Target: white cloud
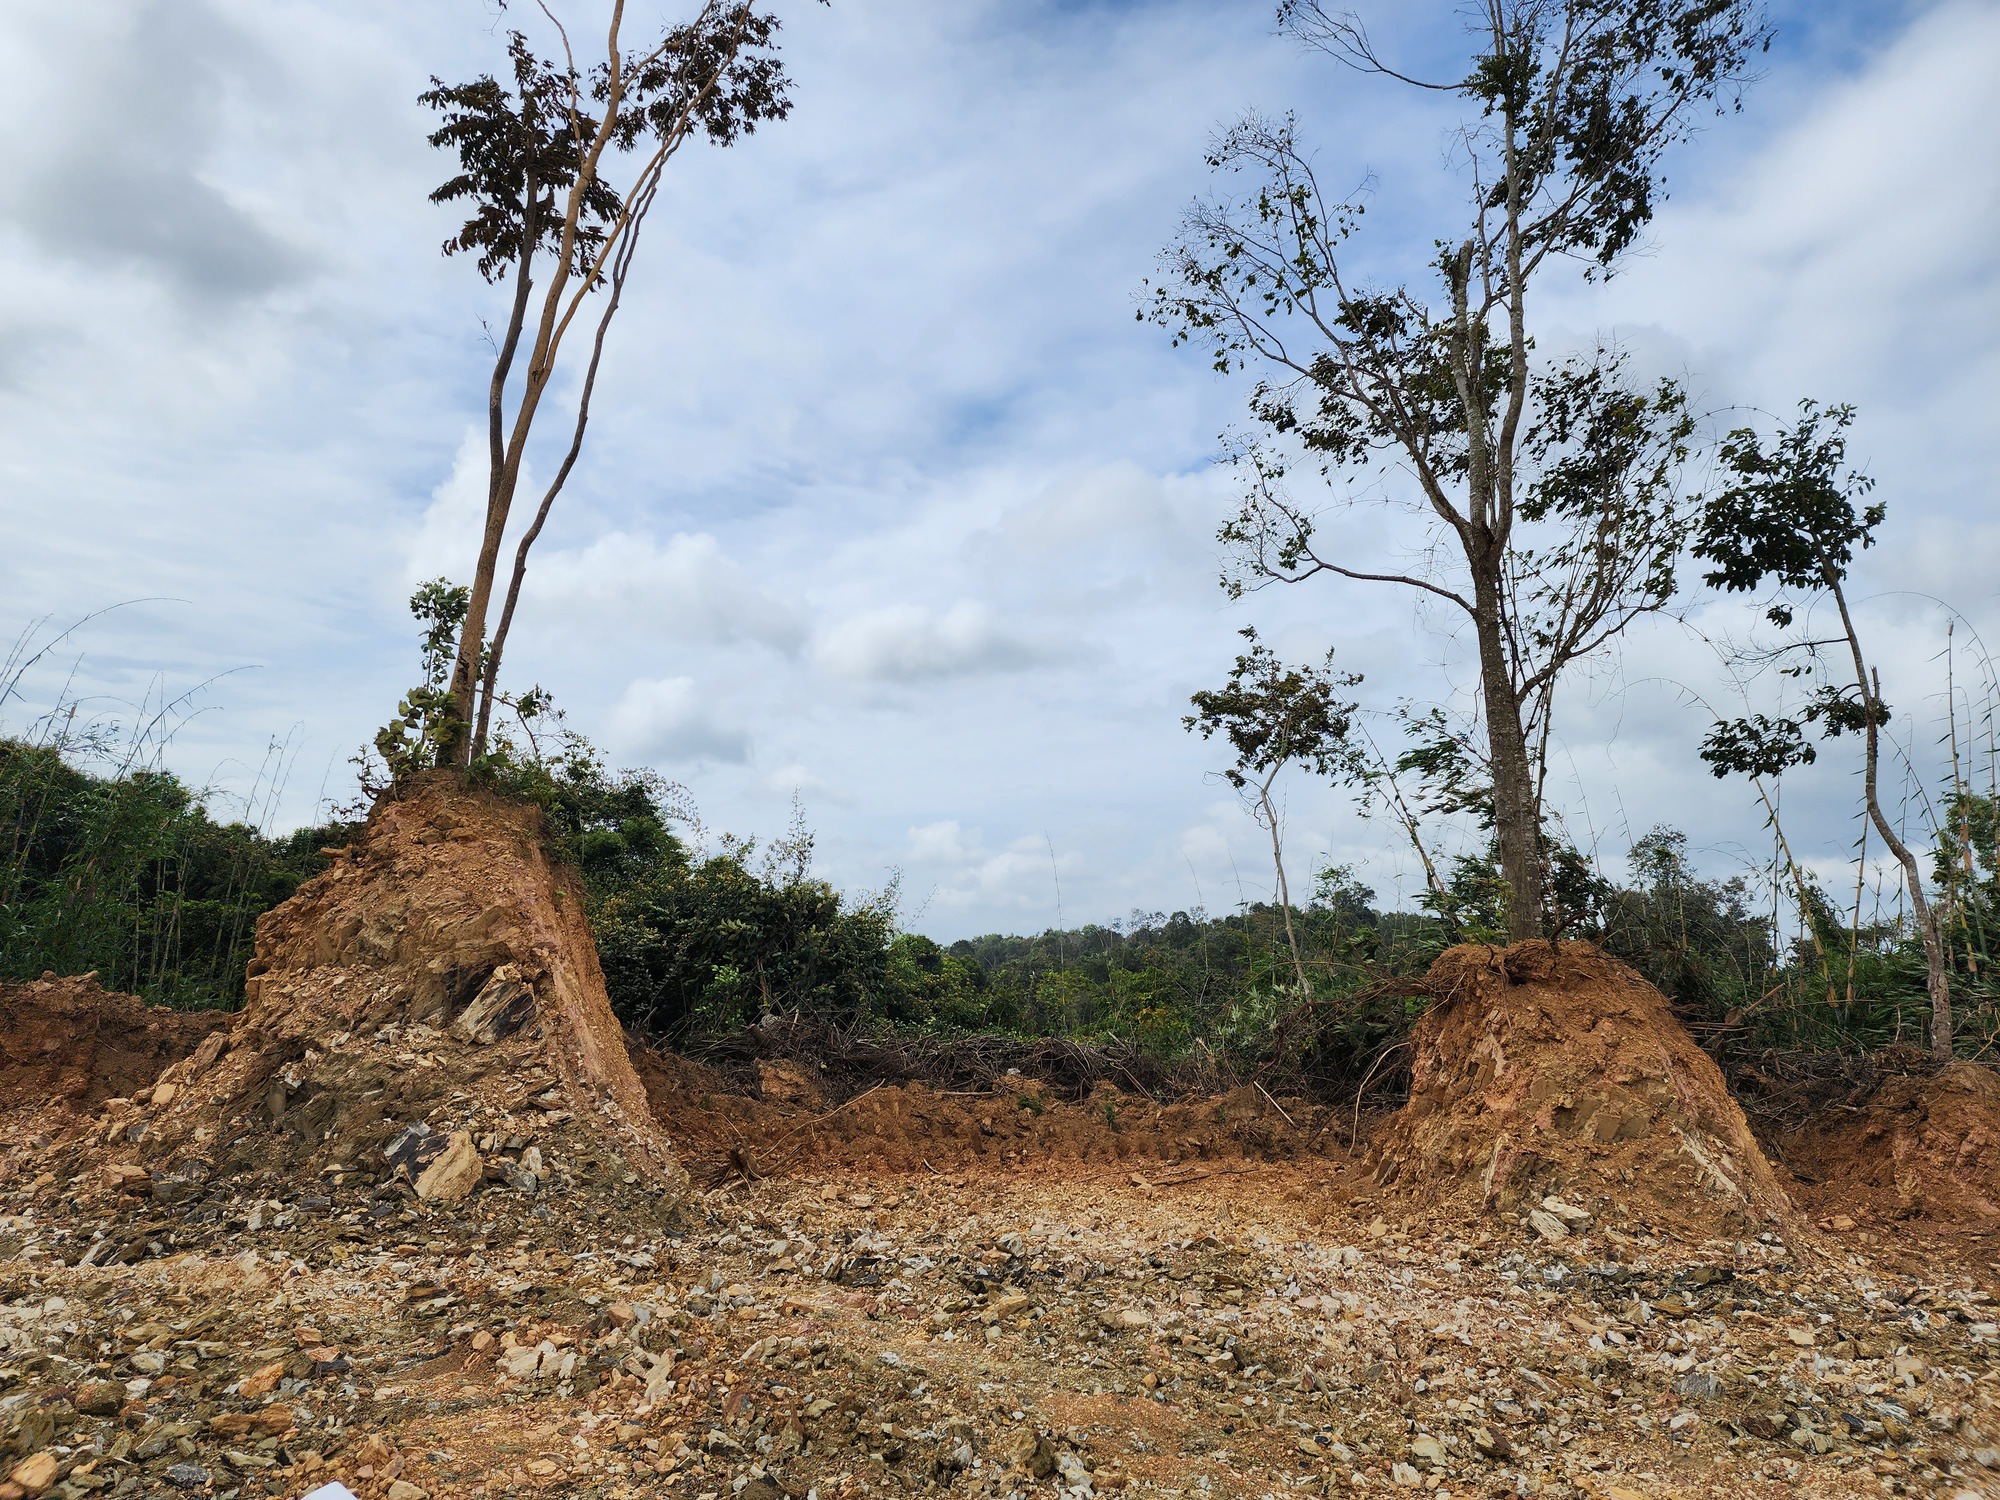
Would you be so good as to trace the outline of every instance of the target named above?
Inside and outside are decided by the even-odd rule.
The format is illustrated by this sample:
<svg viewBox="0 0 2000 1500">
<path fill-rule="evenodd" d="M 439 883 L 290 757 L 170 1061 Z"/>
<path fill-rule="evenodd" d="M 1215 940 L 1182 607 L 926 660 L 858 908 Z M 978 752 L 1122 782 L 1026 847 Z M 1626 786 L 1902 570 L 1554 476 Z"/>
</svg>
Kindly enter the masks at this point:
<svg viewBox="0 0 2000 1500">
<path fill-rule="evenodd" d="M 405 543 L 404 578 L 410 585 L 441 577 L 464 583 L 471 575 L 484 526 L 489 461 L 484 437 L 468 427 L 455 454 L 449 475 L 431 491 L 431 498 Z"/>
<path fill-rule="evenodd" d="M 682 765 L 711 763 L 742 764 L 750 759 L 750 739 L 747 731 L 718 710 L 712 698 L 686 676 L 632 681 L 608 715 L 612 742 L 627 759 L 673 770 Z"/>
<path fill-rule="evenodd" d="M 814 643 L 813 655 L 822 667 L 839 676 L 863 681 L 911 682 L 1019 671 L 1058 659 L 1063 653 L 1055 643 L 1034 633 L 1001 625 L 987 605 L 961 600 L 940 613 L 918 605 L 893 605 L 865 611 L 826 626 Z"/>
<path fill-rule="evenodd" d="M 663 545 L 646 536 L 613 530 L 575 551 L 556 551 L 532 560 L 525 592 L 540 612 L 565 622 L 596 625 L 613 618 L 642 639 L 716 645 L 750 642 L 788 653 L 798 648 L 804 633 L 799 613 L 726 555 L 716 538 L 709 533 L 674 534 Z"/>
<path fill-rule="evenodd" d="M 979 856 L 979 842 L 976 836 L 968 840 L 966 833 L 956 819 L 945 819 L 918 827 L 912 827 L 908 832 L 907 858 L 914 863 L 962 865 Z"/>
</svg>

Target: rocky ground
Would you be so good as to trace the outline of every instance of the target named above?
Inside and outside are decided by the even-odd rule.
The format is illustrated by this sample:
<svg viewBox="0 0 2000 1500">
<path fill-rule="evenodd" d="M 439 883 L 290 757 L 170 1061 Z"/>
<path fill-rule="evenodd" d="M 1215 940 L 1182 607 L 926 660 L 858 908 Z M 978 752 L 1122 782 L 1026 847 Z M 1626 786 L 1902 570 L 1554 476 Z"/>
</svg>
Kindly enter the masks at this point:
<svg viewBox="0 0 2000 1500">
<path fill-rule="evenodd" d="M 1797 1237 L 1673 1244 L 1622 1229 L 1615 1205 L 1536 1204 L 1518 1218 L 1436 1222 L 1397 1208 L 1339 1148 L 1320 1161 L 1214 1160 L 991 1171 L 740 1180 L 699 1193 L 674 1224 L 636 1181 L 580 1217 L 562 1209 L 560 1160 L 457 1201 L 425 1201 L 386 1163 L 327 1173 L 312 1191 L 210 1190 L 159 1203 L 136 1178 L 116 1197 L 44 1175 L 0 1188 L 0 1496 L 296 1495 L 335 1477 L 365 1497 L 666 1494 L 720 1500 L 907 1494 L 1277 1496 L 1401 1490 L 1443 1496 L 2000 1495 L 2000 1288 L 1984 1237 L 1874 1233 L 1841 1216 Z"/>
</svg>

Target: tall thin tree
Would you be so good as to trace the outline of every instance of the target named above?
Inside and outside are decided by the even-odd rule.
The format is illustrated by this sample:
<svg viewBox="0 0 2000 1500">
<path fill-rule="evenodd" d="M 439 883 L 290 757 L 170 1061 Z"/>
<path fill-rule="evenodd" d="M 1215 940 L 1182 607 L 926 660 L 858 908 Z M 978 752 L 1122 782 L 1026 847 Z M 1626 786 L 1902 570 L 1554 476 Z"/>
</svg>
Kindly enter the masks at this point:
<svg viewBox="0 0 2000 1500">
<path fill-rule="evenodd" d="M 1221 533 L 1244 557 L 1236 589 L 1322 577 L 1394 584 L 1449 607 L 1473 635 L 1499 861 L 1509 891 L 1508 928 L 1517 939 L 1546 931 L 1542 795 L 1554 695 L 1565 670 L 1671 599 L 1692 509 L 1681 480 L 1696 428 L 1679 385 L 1633 383 L 1614 348 L 1554 361 L 1535 357 L 1531 295 L 1539 278 L 1565 263 L 1609 275 L 1655 213 L 1664 156 L 1712 108 L 1728 108 L 1770 35 L 1753 0 L 1482 0 L 1470 7 L 1473 55 L 1462 79 L 1425 82 L 1385 60 L 1357 17 L 1310 0 L 1284 0 L 1278 20 L 1293 37 L 1356 71 L 1464 101 L 1471 111 L 1453 135 L 1468 217 L 1440 235 L 1429 288 L 1373 285 L 1352 245 L 1366 205 L 1325 195 L 1293 120 L 1250 116 L 1220 136 L 1208 157 L 1213 169 L 1249 180 L 1249 191 L 1192 207 L 1149 310 L 1180 339 L 1207 344 L 1218 370 L 1257 369 L 1250 407 L 1261 434 L 1234 449 L 1246 482 L 1242 511 Z M 1412 510 L 1428 565 L 1372 565 L 1342 536 L 1321 537 L 1323 503 L 1291 494 L 1286 469 L 1302 461 L 1355 496 Z"/>
<path fill-rule="evenodd" d="M 468 764 L 485 749 L 504 648 L 514 620 L 528 557 L 581 454 L 609 327 L 619 310 L 639 242 L 672 158 L 696 136 L 723 147 L 790 112 L 789 83 L 774 49 L 779 20 L 738 0 L 705 0 L 694 16 L 641 47 L 626 46 L 625 0 L 611 0 L 596 61 L 580 61 L 565 26 L 544 0 L 536 2 L 559 42 L 560 59 L 539 56 L 522 31 L 509 34 L 510 82 L 487 76 L 456 86 L 437 81 L 420 99 L 443 117 L 430 142 L 457 155 L 460 170 L 431 194 L 434 202 L 469 204 L 471 216 L 443 246 L 446 255 L 472 254 L 487 281 L 515 280 L 487 387 L 488 479 L 484 523 L 450 682 L 450 719 L 440 737 L 439 763 Z M 601 298 L 577 388 L 569 442 L 517 547 L 498 627 L 487 633 L 501 550 L 530 447 L 556 372 L 593 296 Z M 621 184 L 611 181 L 610 164 L 621 157 L 634 164 Z M 517 385 L 511 377 L 525 347 L 526 369 Z"/>
<path fill-rule="evenodd" d="M 1299 765 L 1320 776 L 1359 777 L 1363 761 L 1352 739 L 1354 704 L 1339 701 L 1335 691 L 1359 684 L 1360 676 L 1333 672 L 1331 651 L 1323 665 L 1286 666 L 1250 627 L 1241 632 L 1252 648 L 1238 656 L 1224 688 L 1197 691 L 1190 700 L 1196 712 L 1184 718 L 1184 727 L 1207 739 L 1221 733 L 1235 752 L 1235 761 L 1222 774 L 1244 799 L 1271 841 L 1278 903 L 1299 995 L 1308 996 L 1311 988 L 1295 927 L 1282 846 L 1282 822 L 1272 790 L 1284 769 Z"/>
<path fill-rule="evenodd" d="M 1858 504 L 1873 488 L 1872 478 L 1847 468 L 1846 434 L 1855 416 L 1852 406 L 1823 407 L 1806 400 L 1795 423 L 1780 428 L 1768 441 L 1752 427 L 1736 429 L 1720 450 L 1728 482 L 1705 507 L 1694 546 L 1695 555 L 1713 565 L 1704 580 L 1725 591 L 1751 593 L 1773 584 L 1782 592 L 1764 608 L 1770 624 L 1789 629 L 1809 600 L 1823 599 L 1833 605 L 1838 628 L 1828 637 L 1811 630 L 1765 654 L 1788 674 L 1819 679 L 1804 709 L 1796 717 L 1757 715 L 1716 723 L 1701 751 L 1718 777 L 1732 772 L 1772 777 L 1817 758 L 1807 727 L 1828 738 L 1856 732 L 1863 747 L 1863 798 L 1867 817 L 1900 867 L 1926 960 L 1932 1051 L 1942 1061 L 1954 1056 L 1954 1020 L 1943 916 L 1927 892 L 1921 865 L 1881 806 L 1879 791 L 1880 731 L 1890 716 L 1877 669 L 1868 661 L 1846 586 L 1855 554 L 1869 546 L 1886 512 L 1883 504 Z"/>
</svg>

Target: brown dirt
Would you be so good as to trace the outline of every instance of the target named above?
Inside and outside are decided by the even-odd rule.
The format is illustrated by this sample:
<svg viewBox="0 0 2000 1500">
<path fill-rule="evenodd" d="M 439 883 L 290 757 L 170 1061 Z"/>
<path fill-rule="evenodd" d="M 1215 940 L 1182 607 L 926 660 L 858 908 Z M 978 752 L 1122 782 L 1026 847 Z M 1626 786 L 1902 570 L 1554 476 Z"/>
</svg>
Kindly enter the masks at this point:
<svg viewBox="0 0 2000 1500">
<path fill-rule="evenodd" d="M 1891 1076 L 1880 1081 L 1869 1095 L 1818 1115 L 1780 1137 L 1777 1144 L 1784 1161 L 1806 1181 L 1814 1206 L 1823 1213 L 1873 1219 L 1944 1221 L 2000 1229 L 2000 1072 L 1974 1063 L 1957 1062 L 1932 1075 Z"/>
<path fill-rule="evenodd" d="M 130 995 L 103 990 L 94 975 L 66 978 L 46 975 L 39 981 L 0 984 L 0 1111 L 14 1111 L 52 1103 L 80 1110 L 92 1110 L 108 1100 L 150 1088 L 164 1069 L 191 1053 L 207 1036 L 229 1028 L 231 1016 L 216 1011 L 182 1011 L 150 1006 Z"/>
<path fill-rule="evenodd" d="M 1438 1000 L 1414 1030 L 1410 1101 L 1376 1141 L 1380 1179 L 1406 1196 L 1458 1209 L 1526 1216 L 1552 1238 L 1562 1234 L 1542 1200 L 1551 1195 L 1607 1224 L 1694 1237 L 1743 1234 L 1789 1223 L 1791 1205 L 1714 1063 L 1690 1039 L 1659 992 L 1629 968 L 1584 942 L 1536 942 L 1497 948 L 1465 944 L 1441 954 L 1427 981 Z"/>
<path fill-rule="evenodd" d="M 1252 1084 L 1218 1096 L 1163 1103 L 1100 1083 L 1083 1100 L 1063 1100 L 1044 1082 L 1020 1077 L 993 1091 L 937 1092 L 920 1083 L 875 1086 L 839 1105 L 829 1105 L 809 1074 L 795 1063 L 760 1070 L 761 1099 L 733 1090 L 725 1078 L 682 1057 L 635 1049 L 635 1060 L 662 1125 L 712 1177 L 740 1174 L 780 1177 L 832 1171 L 937 1173 L 1057 1163 L 1121 1177 L 1139 1170 L 1189 1179 L 1247 1163 L 1294 1159 L 1335 1150 L 1346 1142 L 1348 1118 L 1300 1100 L 1274 1098 Z"/>
<path fill-rule="evenodd" d="M 424 779 L 403 799 L 381 803 L 352 847 L 328 852 L 332 866 L 259 921 L 243 1012 L 163 1076 L 151 1096 L 112 1110 L 101 1131 L 109 1169 L 131 1162 L 190 1186 L 246 1174 L 295 1181 L 342 1169 L 369 1175 L 384 1170 L 384 1147 L 396 1141 L 402 1175 L 413 1181 L 449 1150 L 463 1179 L 507 1182 L 529 1195 L 608 1178 L 619 1188 L 642 1184 L 672 1203 L 687 1181 L 652 1116 L 609 1006 L 576 879 L 545 856 L 538 813 L 438 774 Z"/>
</svg>

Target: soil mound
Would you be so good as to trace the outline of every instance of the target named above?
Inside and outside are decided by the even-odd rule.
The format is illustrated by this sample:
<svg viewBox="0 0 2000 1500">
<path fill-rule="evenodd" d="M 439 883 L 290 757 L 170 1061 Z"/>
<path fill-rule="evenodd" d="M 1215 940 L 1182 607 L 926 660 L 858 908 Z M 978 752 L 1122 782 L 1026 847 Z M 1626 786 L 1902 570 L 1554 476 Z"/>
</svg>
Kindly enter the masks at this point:
<svg viewBox="0 0 2000 1500">
<path fill-rule="evenodd" d="M 1691 1041 L 1658 991 L 1627 967 L 1586 943 L 1532 941 L 1502 949 L 1466 944 L 1441 954 L 1426 981 L 1437 1001 L 1414 1029 L 1411 1097 L 1376 1145 L 1379 1179 L 1443 1206 L 1521 1216 L 1546 1239 L 1559 1239 L 1586 1222 L 1684 1236 L 1735 1235 L 1789 1222 L 1790 1204 L 1712 1060 Z"/>
<path fill-rule="evenodd" d="M 1843 1208 L 1872 1217 L 1970 1222 L 2000 1220 L 2000 1072 L 1961 1060 L 1929 1076 L 1890 1076 L 1867 1097 L 1842 1110 L 1821 1114 L 1788 1133 L 1778 1142 L 1784 1158 L 1802 1177 L 1827 1188 L 1826 1209 Z"/>
<path fill-rule="evenodd" d="M 1014 1078 L 994 1090 L 936 1091 L 921 1083 L 879 1084 L 835 1105 L 824 1096 L 821 1081 L 800 1064 L 759 1068 L 757 1098 L 715 1071 L 667 1052 L 639 1051 L 634 1055 L 657 1116 L 690 1158 L 709 1174 L 783 1177 L 851 1170 L 855 1175 L 1080 1167 L 1086 1176 L 1174 1169 L 1170 1175 L 1204 1176 L 1240 1163 L 1290 1159 L 1307 1154 L 1327 1131 L 1344 1136 L 1348 1121 L 1297 1099 L 1275 1099 L 1253 1084 L 1211 1097 L 1162 1102 L 1100 1082 L 1081 1099 L 1064 1099 L 1045 1080 Z"/>
<path fill-rule="evenodd" d="M 332 866 L 259 921 L 242 1013 L 165 1074 L 147 1097 L 110 1109 L 102 1139 L 119 1153 L 109 1173 L 120 1184 L 160 1194 L 164 1184 L 256 1175 L 294 1181 L 324 1172 L 380 1179 L 421 1199 L 452 1200 L 488 1184 L 535 1196 L 594 1183 L 680 1195 L 686 1180 L 651 1114 L 607 998 L 576 879 L 546 858 L 538 812 L 434 772 L 399 800 L 380 803 L 352 847 L 327 851 Z"/>
<path fill-rule="evenodd" d="M 218 1011 L 182 1011 L 150 1006 L 132 996 L 102 989 L 94 974 L 65 978 L 47 974 L 39 981 L 0 984 L 0 1110 L 11 1113 L 56 1104 L 87 1111 L 151 1087 L 165 1068 L 192 1053 L 210 1035 L 228 1030 L 232 1017 Z"/>
</svg>

